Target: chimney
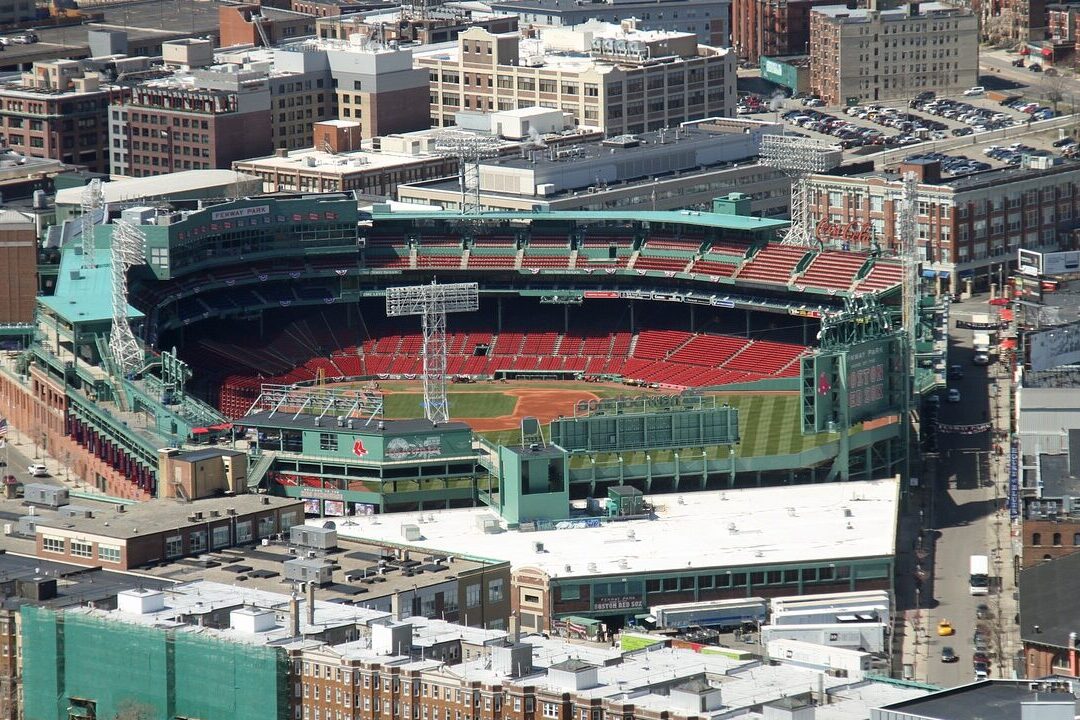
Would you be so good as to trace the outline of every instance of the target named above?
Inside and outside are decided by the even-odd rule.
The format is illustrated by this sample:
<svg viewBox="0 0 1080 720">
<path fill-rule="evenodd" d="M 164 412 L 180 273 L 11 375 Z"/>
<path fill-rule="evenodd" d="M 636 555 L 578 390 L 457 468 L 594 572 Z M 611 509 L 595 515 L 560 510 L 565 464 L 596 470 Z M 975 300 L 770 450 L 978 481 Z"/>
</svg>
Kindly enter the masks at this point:
<svg viewBox="0 0 1080 720">
<path fill-rule="evenodd" d="M 512 614 L 509 618 L 509 633 L 511 642 L 518 643 L 520 639 L 520 633 L 518 617 Z"/>
<path fill-rule="evenodd" d="M 307 621 L 309 626 L 313 626 L 315 621 L 314 622 L 315 609 L 314 605 L 315 601 L 315 583 L 310 581 L 306 583 L 307 599 Z"/>
<path fill-rule="evenodd" d="M 299 598 L 295 590 L 291 595 L 289 604 L 290 616 L 290 624 L 291 636 L 295 638 L 300 636 L 300 621 Z"/>
</svg>

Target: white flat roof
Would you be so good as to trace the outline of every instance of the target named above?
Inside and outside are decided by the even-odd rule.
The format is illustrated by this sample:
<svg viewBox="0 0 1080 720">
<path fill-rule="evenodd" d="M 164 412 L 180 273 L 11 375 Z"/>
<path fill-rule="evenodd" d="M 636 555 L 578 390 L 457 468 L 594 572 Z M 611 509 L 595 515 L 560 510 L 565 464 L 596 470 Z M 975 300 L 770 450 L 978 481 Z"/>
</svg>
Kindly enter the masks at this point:
<svg viewBox="0 0 1080 720">
<path fill-rule="evenodd" d="M 262 182 L 259 177 L 224 169 L 206 169 L 185 171 L 140 178 L 125 178 L 103 183 L 102 188 L 105 202 L 110 203 L 119 202 L 132 199 L 149 198 L 218 187 L 225 187 L 239 182 L 250 181 Z M 55 201 L 57 205 L 81 205 L 84 186 L 61 189 L 57 192 Z"/>
<path fill-rule="evenodd" d="M 476 523 L 479 517 L 496 517 L 492 509 L 480 508 L 380 515 L 337 523 L 340 536 L 509 561 L 512 568 L 535 567 L 553 577 L 579 577 L 614 574 L 661 572 L 678 570 L 884 557 L 893 556 L 897 509 L 898 481 L 882 480 L 654 495 L 646 497 L 656 510 L 654 519 L 607 523 L 596 527 L 537 532 L 508 531 L 487 535 Z M 403 541 L 402 525 L 418 525 L 422 538 L 418 541 Z M 543 551 L 536 551 L 536 543 L 543 543 Z"/>
<path fill-rule="evenodd" d="M 331 153 L 311 148 L 299 150 L 290 151 L 287 157 L 269 156 L 244 160 L 235 162 L 237 167 L 255 169 L 284 169 L 347 175 L 404 166 L 426 162 L 437 156 L 427 153 L 403 154 L 381 151 L 361 150 L 337 153 Z M 313 161 L 315 165 L 310 165 L 308 161 Z"/>
</svg>

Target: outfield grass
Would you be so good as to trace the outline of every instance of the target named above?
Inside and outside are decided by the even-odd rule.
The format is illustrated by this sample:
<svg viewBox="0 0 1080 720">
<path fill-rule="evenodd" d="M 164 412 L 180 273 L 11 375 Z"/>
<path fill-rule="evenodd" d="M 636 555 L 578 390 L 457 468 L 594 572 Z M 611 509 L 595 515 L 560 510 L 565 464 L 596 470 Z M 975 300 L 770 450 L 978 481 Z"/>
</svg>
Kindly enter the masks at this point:
<svg viewBox="0 0 1080 720">
<path fill-rule="evenodd" d="M 717 395 L 719 400 L 739 409 L 740 427 L 740 442 L 737 452 L 738 457 L 746 458 L 797 453 L 823 445 L 838 438 L 835 434 L 803 435 L 801 431 L 800 397 L 796 395 L 739 393 L 731 395 Z M 505 444 L 520 441 L 520 431 L 509 430 L 477 433 L 494 443 Z M 712 446 L 706 449 L 706 455 L 710 459 L 729 455 L 726 446 Z M 661 450 L 650 453 L 654 462 L 668 461 L 671 450 Z M 595 456 L 597 462 L 617 462 L 614 454 L 600 453 Z M 624 462 L 631 462 L 634 453 L 628 451 L 624 456 Z M 640 460 L 644 463 L 644 453 L 640 453 Z"/>
<path fill-rule="evenodd" d="M 501 393 L 488 391 L 489 392 L 453 392 L 448 395 L 450 417 L 463 418 L 484 418 L 497 417 L 513 414 L 518 399 Z M 384 396 L 384 416 L 391 419 L 415 418 L 424 416 L 422 404 L 423 398 L 422 393 L 393 393 Z"/>
</svg>

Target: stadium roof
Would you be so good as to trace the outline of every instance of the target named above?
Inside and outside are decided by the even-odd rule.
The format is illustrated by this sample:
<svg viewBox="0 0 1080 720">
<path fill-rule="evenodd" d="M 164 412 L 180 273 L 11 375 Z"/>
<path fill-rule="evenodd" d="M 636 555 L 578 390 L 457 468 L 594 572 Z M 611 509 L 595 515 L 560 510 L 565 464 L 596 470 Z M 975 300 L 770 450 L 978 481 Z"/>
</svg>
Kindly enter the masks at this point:
<svg viewBox="0 0 1080 720">
<path fill-rule="evenodd" d="M 656 517 L 550 532 L 506 531 L 494 536 L 477 520 L 495 516 L 490 508 L 447 510 L 434 514 L 401 513 L 375 518 L 357 518 L 338 527 L 338 535 L 475 557 L 487 556 L 510 561 L 512 568 L 531 567 L 560 578 L 684 571 L 691 569 L 818 562 L 846 559 L 891 557 L 894 553 L 898 487 L 896 480 L 881 480 L 648 496 Z M 411 524 L 421 527 L 422 540 L 403 542 L 401 526 Z M 543 553 L 536 552 L 537 541 L 543 543 Z"/>
<path fill-rule="evenodd" d="M 98 248 L 95 252 L 95 267 L 82 269 L 82 253 L 75 252 L 75 248 L 68 248 L 63 252 L 54 295 L 38 297 L 39 303 L 53 312 L 62 319 L 72 324 L 112 320 L 112 284 L 110 252 L 108 248 Z M 143 318 L 143 313 L 129 304 L 127 314 L 130 319 Z"/>
<path fill-rule="evenodd" d="M 468 216 L 468 220 L 509 220 L 586 221 L 622 221 L 652 223 L 675 223 L 744 231 L 779 230 L 788 226 L 788 221 L 737 215 L 685 210 L 669 211 L 602 211 L 569 210 L 565 211 L 530 212 L 486 212 Z M 445 220 L 464 217 L 448 211 L 426 212 L 415 212 L 385 211 L 377 209 L 372 212 L 373 220 Z"/>
</svg>

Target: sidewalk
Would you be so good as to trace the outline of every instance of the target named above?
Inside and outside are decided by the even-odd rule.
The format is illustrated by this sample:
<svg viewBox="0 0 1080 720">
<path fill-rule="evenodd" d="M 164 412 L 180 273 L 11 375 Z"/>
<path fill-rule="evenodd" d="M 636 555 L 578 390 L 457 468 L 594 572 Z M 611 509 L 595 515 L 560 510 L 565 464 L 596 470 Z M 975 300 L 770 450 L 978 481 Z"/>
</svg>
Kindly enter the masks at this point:
<svg viewBox="0 0 1080 720">
<path fill-rule="evenodd" d="M 1019 551 L 1014 545 L 1013 528 L 1007 508 L 1008 486 L 1008 441 L 1010 425 L 1011 383 L 1005 369 L 995 365 L 991 377 L 992 384 L 997 386 L 997 394 L 990 397 L 991 414 L 995 428 L 995 443 L 1001 445 L 1004 451 L 1001 456 L 994 455 L 992 461 L 995 484 L 994 488 L 998 509 L 988 525 L 987 547 L 990 551 L 993 575 L 999 578 L 998 590 L 991 594 L 989 604 L 996 636 L 993 648 L 996 652 L 993 668 L 997 676 L 1007 678 L 1015 676 L 1013 660 L 1022 648 L 1015 618 L 1019 611 L 1017 588 L 1013 560 Z"/>
<path fill-rule="evenodd" d="M 5 474 L 11 474 L 25 484 L 48 479 L 57 484 L 67 487 L 69 491 L 87 495 L 100 496 L 104 502 L 110 498 L 93 486 L 83 482 L 81 478 L 72 473 L 60 460 L 44 452 L 29 436 L 9 424 L 9 428 L 6 440 L 8 447 L 0 451 L 0 458 L 8 459 L 9 465 Z M 27 473 L 27 465 L 39 463 L 44 464 L 49 472 L 50 478 L 32 478 Z M 16 458 L 15 452 L 27 458 L 25 463 Z"/>
</svg>

